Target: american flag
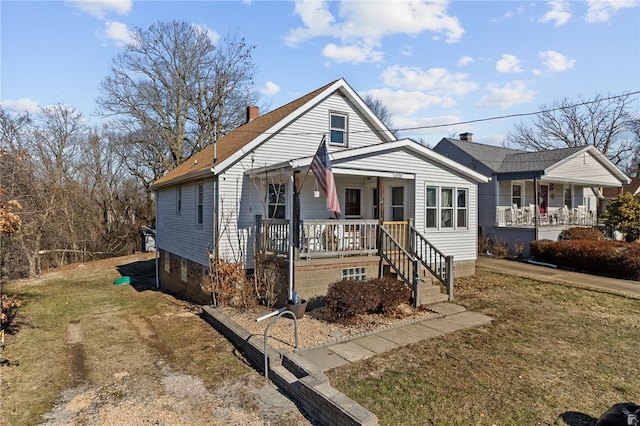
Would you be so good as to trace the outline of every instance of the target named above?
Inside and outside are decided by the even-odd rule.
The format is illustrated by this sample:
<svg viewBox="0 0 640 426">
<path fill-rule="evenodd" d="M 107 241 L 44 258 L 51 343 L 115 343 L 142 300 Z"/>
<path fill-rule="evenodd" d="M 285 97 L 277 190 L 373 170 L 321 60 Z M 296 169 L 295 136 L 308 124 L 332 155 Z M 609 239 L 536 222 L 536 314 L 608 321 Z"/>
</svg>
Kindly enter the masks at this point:
<svg viewBox="0 0 640 426">
<path fill-rule="evenodd" d="M 319 185 L 326 195 L 327 210 L 333 212 L 336 218 L 339 219 L 341 215 L 340 207 L 329 157 L 326 145 L 326 140 L 324 136 L 310 166 L 312 171 Z"/>
</svg>

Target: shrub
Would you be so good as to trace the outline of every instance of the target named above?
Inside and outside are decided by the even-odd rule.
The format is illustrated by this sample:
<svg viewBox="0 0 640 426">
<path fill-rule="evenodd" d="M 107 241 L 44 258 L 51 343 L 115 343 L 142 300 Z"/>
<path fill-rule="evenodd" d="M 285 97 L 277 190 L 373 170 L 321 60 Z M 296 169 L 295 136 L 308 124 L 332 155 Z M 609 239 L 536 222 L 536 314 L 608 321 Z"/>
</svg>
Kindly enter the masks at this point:
<svg viewBox="0 0 640 426">
<path fill-rule="evenodd" d="M 583 271 L 623 279 L 636 280 L 640 281 L 640 244 L 634 244 L 603 240 L 599 241 L 589 240 L 568 240 L 558 241 L 540 240 L 532 242 L 530 246 L 531 254 L 535 260 Z"/>
<path fill-rule="evenodd" d="M 562 231 L 559 238 L 561 240 L 605 240 L 605 235 L 601 231 L 595 228 L 583 227 L 574 227 Z"/>
<path fill-rule="evenodd" d="M 617 199 L 610 202 L 607 206 L 605 216 L 605 222 L 608 227 L 612 229 L 622 231 L 625 235 L 625 241 L 630 242 L 637 241 L 640 237 L 640 196 L 634 196 L 630 193 L 622 193 Z"/>
<path fill-rule="evenodd" d="M 380 278 L 363 281 L 345 280 L 338 281 L 330 285 L 326 297 L 326 305 L 328 316 L 337 322 L 347 323 L 359 315 L 370 313 L 385 313 L 397 308 L 400 303 L 408 302 L 411 296 L 411 291 L 403 282 L 389 278 Z"/>
</svg>

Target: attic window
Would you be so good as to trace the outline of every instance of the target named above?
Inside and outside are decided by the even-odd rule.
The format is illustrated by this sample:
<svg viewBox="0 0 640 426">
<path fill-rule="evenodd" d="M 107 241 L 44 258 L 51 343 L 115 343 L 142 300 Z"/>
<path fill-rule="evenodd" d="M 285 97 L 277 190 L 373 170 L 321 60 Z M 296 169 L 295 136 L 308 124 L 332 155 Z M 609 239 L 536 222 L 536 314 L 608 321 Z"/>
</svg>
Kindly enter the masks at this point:
<svg viewBox="0 0 640 426">
<path fill-rule="evenodd" d="M 345 114 L 332 112 L 330 115 L 330 144 L 342 145 L 347 146 L 347 115 Z"/>
</svg>

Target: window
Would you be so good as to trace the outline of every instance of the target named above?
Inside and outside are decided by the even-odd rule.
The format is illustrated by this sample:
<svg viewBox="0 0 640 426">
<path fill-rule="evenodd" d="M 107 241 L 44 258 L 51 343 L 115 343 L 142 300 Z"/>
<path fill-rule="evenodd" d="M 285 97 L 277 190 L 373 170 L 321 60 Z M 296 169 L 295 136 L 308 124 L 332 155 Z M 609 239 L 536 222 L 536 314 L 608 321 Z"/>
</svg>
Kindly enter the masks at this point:
<svg viewBox="0 0 640 426">
<path fill-rule="evenodd" d="M 467 199 L 467 189 L 457 189 L 457 228 L 464 228 L 468 227 L 467 220 L 468 216 Z"/>
<path fill-rule="evenodd" d="M 177 187 L 176 190 L 176 213 L 179 214 L 181 213 L 182 203 L 182 187 Z"/>
<path fill-rule="evenodd" d="M 350 280 L 363 281 L 367 279 L 366 272 L 366 267 L 355 267 L 351 268 L 346 268 L 342 269 L 342 280 Z"/>
<path fill-rule="evenodd" d="M 438 208 L 437 203 L 437 187 L 427 187 L 426 192 L 426 228 L 437 228 L 437 212 Z"/>
<path fill-rule="evenodd" d="M 196 183 L 196 198 L 197 202 L 196 215 L 196 225 L 203 225 L 203 214 L 204 186 L 202 182 Z"/>
<path fill-rule="evenodd" d="M 399 221 L 404 220 L 404 187 L 392 187 L 391 190 L 392 190 L 391 211 L 393 221 Z"/>
<path fill-rule="evenodd" d="M 469 224 L 469 209 L 468 205 L 469 201 L 468 188 L 441 188 L 433 186 L 427 186 L 425 196 L 425 227 L 428 229 L 437 229 L 468 228 Z"/>
<path fill-rule="evenodd" d="M 187 263 L 186 259 L 182 258 L 181 261 L 181 270 L 180 268 L 181 280 L 183 282 L 187 282 L 188 278 L 188 274 Z"/>
<path fill-rule="evenodd" d="M 453 228 L 454 224 L 453 221 L 454 215 L 453 192 L 453 188 L 441 188 L 441 219 L 440 228 Z"/>
<path fill-rule="evenodd" d="M 372 217 L 373 219 L 377 219 L 379 218 L 378 213 L 378 205 L 379 201 L 378 196 L 378 189 L 376 188 L 372 188 L 372 204 L 373 202 L 372 209 Z"/>
<path fill-rule="evenodd" d="M 567 208 L 571 209 L 572 207 L 572 192 L 571 187 L 565 187 L 564 190 L 564 205 L 568 207 Z"/>
<path fill-rule="evenodd" d="M 522 207 L 522 194 L 523 196 L 522 189 L 522 185 L 518 184 L 513 184 L 512 187 L 512 204 L 513 204 L 517 205 L 518 209 Z"/>
<path fill-rule="evenodd" d="M 268 218 L 273 219 L 286 219 L 286 184 L 269 184 L 268 187 L 267 201 L 268 207 Z"/>
<path fill-rule="evenodd" d="M 330 116 L 330 143 L 335 144 L 346 145 L 347 139 L 347 114 L 331 113 Z"/>
<path fill-rule="evenodd" d="M 361 217 L 361 189 L 347 188 L 345 191 L 345 217 Z"/>
</svg>

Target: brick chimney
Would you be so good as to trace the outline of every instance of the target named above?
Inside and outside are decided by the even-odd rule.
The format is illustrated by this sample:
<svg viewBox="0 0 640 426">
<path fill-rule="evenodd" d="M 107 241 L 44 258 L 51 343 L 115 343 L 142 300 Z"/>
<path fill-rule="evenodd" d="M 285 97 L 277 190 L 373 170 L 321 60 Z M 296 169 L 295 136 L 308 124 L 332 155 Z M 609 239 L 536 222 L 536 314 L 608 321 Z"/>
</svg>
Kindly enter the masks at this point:
<svg viewBox="0 0 640 426">
<path fill-rule="evenodd" d="M 259 107 L 254 105 L 247 107 L 246 121 L 247 123 L 251 121 L 259 116 Z"/>
<path fill-rule="evenodd" d="M 465 132 L 466 133 L 461 133 L 459 136 L 461 141 L 473 142 L 472 141 L 472 139 L 473 133 Z"/>
</svg>

